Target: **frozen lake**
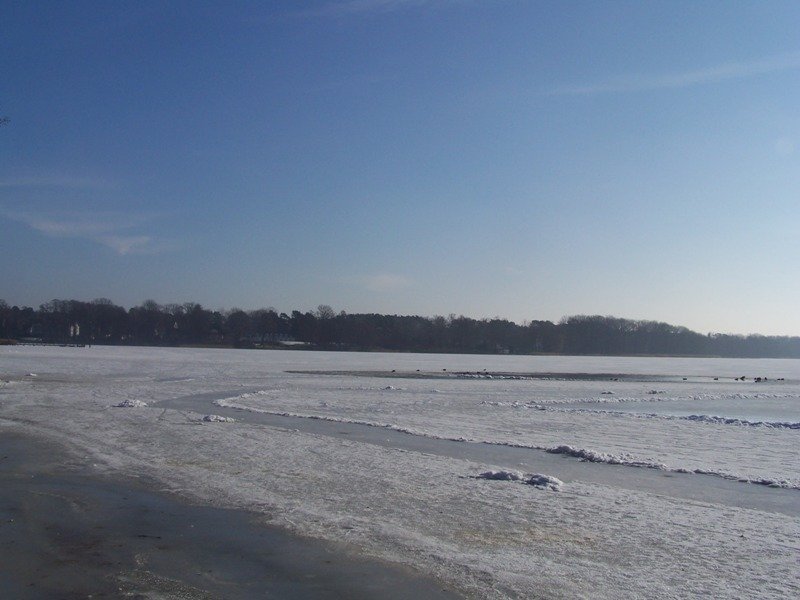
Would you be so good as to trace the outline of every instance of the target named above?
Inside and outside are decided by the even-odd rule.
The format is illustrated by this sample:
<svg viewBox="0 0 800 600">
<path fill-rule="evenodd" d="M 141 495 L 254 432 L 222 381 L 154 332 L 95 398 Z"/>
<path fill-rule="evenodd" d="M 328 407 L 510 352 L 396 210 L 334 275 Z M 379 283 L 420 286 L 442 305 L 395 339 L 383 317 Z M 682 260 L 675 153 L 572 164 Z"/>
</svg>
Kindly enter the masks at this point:
<svg viewBox="0 0 800 600">
<path fill-rule="evenodd" d="M 790 598 L 800 594 L 797 567 L 800 533 L 799 361 L 661 358 L 535 357 L 122 348 L 58 348 L 6 347 L 0 351 L 0 425 L 64 442 L 98 470 L 147 478 L 194 501 L 263 513 L 270 523 L 310 537 L 347 543 L 355 552 L 403 564 L 452 585 L 466 597 L 631 598 L 712 596 L 718 598 Z M 552 488 L 525 484 L 535 473 L 562 483 Z M 477 478 L 488 470 L 505 474 L 497 480 Z"/>
<path fill-rule="evenodd" d="M 741 397 L 735 393 L 701 398 L 678 398 L 656 403 L 630 402 L 621 402 L 613 407 L 614 411 L 644 414 L 685 417 L 700 415 L 716 416 L 753 422 L 779 423 L 796 424 L 800 423 L 800 398 L 794 393 L 786 393 L 779 391 L 775 393 L 768 392 L 752 394 Z M 575 408 L 592 409 L 597 407 L 593 404 L 577 402 L 568 405 Z"/>
</svg>

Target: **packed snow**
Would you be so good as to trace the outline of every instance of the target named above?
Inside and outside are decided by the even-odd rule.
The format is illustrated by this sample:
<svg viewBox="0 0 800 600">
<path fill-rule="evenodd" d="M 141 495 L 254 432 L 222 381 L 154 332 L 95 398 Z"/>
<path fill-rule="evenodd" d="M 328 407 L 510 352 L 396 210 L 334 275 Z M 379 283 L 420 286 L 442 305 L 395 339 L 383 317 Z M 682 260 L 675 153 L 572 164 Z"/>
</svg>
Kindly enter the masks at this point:
<svg viewBox="0 0 800 600">
<path fill-rule="evenodd" d="M 503 481 L 522 482 L 543 489 L 550 489 L 554 491 L 560 491 L 565 483 L 553 476 L 536 473 L 525 476 L 522 472 L 514 470 L 489 470 L 481 473 L 476 476 L 477 479 L 484 479 L 496 481 Z"/>
<path fill-rule="evenodd" d="M 203 416 L 202 420 L 205 422 L 210 422 L 231 423 L 236 421 L 232 418 L 214 414 L 208 414 Z"/>
<path fill-rule="evenodd" d="M 526 475 L 515 465 L 448 457 L 282 427 L 252 424 L 241 418 L 223 427 L 204 426 L 213 402 L 245 412 L 299 415 L 336 428 L 340 422 L 366 423 L 435 438 L 479 441 L 525 448 L 565 462 L 585 460 L 588 469 L 632 469 L 657 478 L 674 471 L 704 473 L 790 488 L 800 487 L 800 431 L 789 427 L 737 426 L 711 419 L 668 418 L 670 405 L 688 402 L 699 416 L 711 405 L 722 419 L 746 418 L 751 403 L 762 403 L 772 422 L 799 423 L 800 365 L 797 361 L 475 356 L 130 348 L 0 347 L 0 378 L 14 384 L 0 387 L 0 424 L 58 441 L 101 473 L 138 476 L 197 502 L 253 510 L 273 524 L 315 538 L 346 542 L 355 552 L 394 561 L 441 580 L 469 598 L 792 598 L 800 596 L 800 490 L 734 483 L 762 494 L 798 494 L 798 510 L 780 513 L 657 494 L 607 483 L 565 479 L 557 468 Z M 613 381 L 529 377 L 534 373 L 638 373 L 673 376 L 654 390 L 652 381 Z M 490 371 L 512 375 L 441 379 L 372 377 L 369 372 L 417 373 Z M 658 418 L 617 411 L 616 406 L 645 405 L 650 398 L 667 407 Z M 733 382 L 742 372 L 769 375 L 769 383 Z M 168 408 L 168 400 L 192 397 L 193 411 Z M 337 375 L 306 374 L 295 371 L 337 371 Z M 108 406 L 137 406 L 139 410 L 108 410 Z M 579 406 L 587 398 L 613 401 Z M 709 477 L 691 475 L 701 488 Z M 619 464 L 608 468 L 590 461 Z"/>
<path fill-rule="evenodd" d="M 521 481 L 524 479 L 524 475 L 520 471 L 498 470 L 488 470 L 477 475 L 477 479 L 483 479 L 505 481 Z"/>
<path fill-rule="evenodd" d="M 550 475 L 540 474 L 532 474 L 524 480 L 526 484 L 545 489 L 550 489 L 554 491 L 560 491 L 565 484 L 559 479 Z"/>
<path fill-rule="evenodd" d="M 137 408 L 148 407 L 147 403 L 139 400 L 133 399 L 126 399 L 114 405 L 114 407 L 121 408 Z"/>
</svg>

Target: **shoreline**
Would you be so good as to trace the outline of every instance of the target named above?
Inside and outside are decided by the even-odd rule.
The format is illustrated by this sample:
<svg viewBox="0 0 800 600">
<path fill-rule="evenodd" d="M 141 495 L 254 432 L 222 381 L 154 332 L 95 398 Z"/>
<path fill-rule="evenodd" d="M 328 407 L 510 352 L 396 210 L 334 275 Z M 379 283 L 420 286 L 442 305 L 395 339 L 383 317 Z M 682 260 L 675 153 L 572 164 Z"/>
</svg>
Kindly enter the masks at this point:
<svg viewBox="0 0 800 600">
<path fill-rule="evenodd" d="M 299 342 L 295 344 L 228 345 L 207 343 L 188 344 L 105 343 L 96 341 L 70 342 L 47 341 L 35 342 L 12 339 L 1 345 L 12 346 L 65 347 L 81 348 L 102 347 L 137 348 L 169 348 L 184 349 L 290 351 L 325 352 L 371 354 L 402 354 L 479 356 L 494 357 L 552 357 L 559 358 L 568 357 L 591 358 L 665 358 L 747 360 L 800 360 L 800 356 L 794 355 L 733 354 L 679 353 L 588 353 L 536 352 L 489 352 L 439 348 L 429 349 L 411 348 L 395 349 L 376 347 L 321 345 L 316 345 L 310 342 Z"/>
<path fill-rule="evenodd" d="M 441 584 L 407 568 L 356 555 L 348 546 L 301 537 L 258 521 L 258 515 L 244 511 L 189 504 L 173 494 L 154 491 L 148 482 L 119 476 L 111 478 L 94 475 L 57 444 L 4 425 L 0 439 L 0 549 L 0 596 L 12 598 L 104 598 L 127 597 L 230 598 L 277 597 L 290 599 L 333 598 L 414 600 L 419 597 L 449 599 L 461 597 Z"/>
</svg>

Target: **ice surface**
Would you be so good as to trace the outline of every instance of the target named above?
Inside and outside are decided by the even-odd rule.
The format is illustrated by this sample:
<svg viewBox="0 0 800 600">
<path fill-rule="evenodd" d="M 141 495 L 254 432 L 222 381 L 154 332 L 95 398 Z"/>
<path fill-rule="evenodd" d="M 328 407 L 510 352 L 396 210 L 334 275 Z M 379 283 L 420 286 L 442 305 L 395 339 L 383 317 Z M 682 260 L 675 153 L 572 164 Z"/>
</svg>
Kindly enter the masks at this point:
<svg viewBox="0 0 800 600">
<path fill-rule="evenodd" d="M 58 440 L 103 471 L 141 476 L 197 501 L 258 511 L 275 524 L 306 535 L 348 543 L 356 551 L 408 565 L 443 580 L 471 598 L 794 598 L 800 596 L 800 517 L 788 515 L 687 500 L 577 480 L 552 494 L 518 482 L 478 481 L 475 473 L 516 470 L 514 464 L 486 464 L 259 425 L 202 426 L 209 401 L 216 397 L 246 409 L 379 424 L 433 436 L 546 448 L 570 447 L 577 455 L 614 457 L 677 469 L 704 470 L 755 480 L 800 481 L 800 431 L 789 428 L 738 426 L 701 420 L 638 417 L 630 414 L 570 409 L 581 399 L 649 398 L 653 383 L 485 378 L 443 380 L 426 380 L 292 374 L 288 370 L 384 371 L 456 371 L 646 373 L 710 378 L 756 373 L 787 380 L 760 388 L 749 382 L 659 382 L 659 403 L 705 395 L 785 394 L 789 409 L 800 388 L 800 362 L 790 361 L 454 356 L 134 348 L 83 348 L 3 347 L 0 351 L 0 377 L 15 384 L 0 387 L 0 423 Z M 158 401 L 196 395 L 197 413 L 158 407 Z M 147 403 L 138 410 L 107 410 L 126 401 Z M 548 477 L 559 478 L 559 471 L 548 468 Z"/>
<path fill-rule="evenodd" d="M 356 384 L 360 380 L 343 376 L 297 376 L 291 388 L 266 390 L 222 399 L 220 405 L 276 414 L 374 425 L 442 439 L 465 440 L 549 450 L 568 445 L 575 450 L 570 454 L 592 461 L 661 469 L 667 471 L 713 473 L 729 479 L 765 482 L 791 488 L 800 488 L 800 448 L 794 428 L 773 423 L 752 427 L 724 419 L 677 417 L 652 413 L 631 413 L 593 408 L 574 408 L 578 399 L 584 399 L 592 392 L 600 399 L 600 382 L 570 381 L 437 381 L 437 394 L 433 395 L 426 380 L 404 380 L 405 388 L 390 394 Z M 641 384 L 619 383 L 629 402 L 650 404 L 698 394 L 703 384 L 674 384 L 668 396 L 648 394 Z M 628 393 L 638 386 L 638 395 Z M 792 393 L 799 393 L 795 382 Z M 702 400 L 695 407 L 702 408 Z"/>
</svg>

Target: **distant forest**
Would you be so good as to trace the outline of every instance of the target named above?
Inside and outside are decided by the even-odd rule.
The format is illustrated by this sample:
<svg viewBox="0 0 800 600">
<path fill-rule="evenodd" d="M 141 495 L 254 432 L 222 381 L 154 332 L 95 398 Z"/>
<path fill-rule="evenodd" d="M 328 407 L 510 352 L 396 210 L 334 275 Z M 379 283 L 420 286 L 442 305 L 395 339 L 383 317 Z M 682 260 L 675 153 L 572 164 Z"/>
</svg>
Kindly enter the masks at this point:
<svg viewBox="0 0 800 600">
<path fill-rule="evenodd" d="M 10 306 L 0 299 L 0 338 L 5 342 L 179 346 L 201 346 L 259 348 L 292 347 L 337 350 L 507 354 L 650 355 L 800 358 L 800 338 L 756 335 L 701 334 L 682 327 L 659 322 L 625 319 L 606 316 L 569 316 L 557 323 L 536 320 L 519 324 L 500 318 L 478 320 L 462 316 L 435 317 L 337 313 L 329 306 L 321 304 L 316 311 L 279 313 L 275 309 L 212 311 L 194 303 L 161 305 L 151 300 L 127 310 L 104 298 L 92 301 L 52 300 L 37 308 Z"/>
</svg>

